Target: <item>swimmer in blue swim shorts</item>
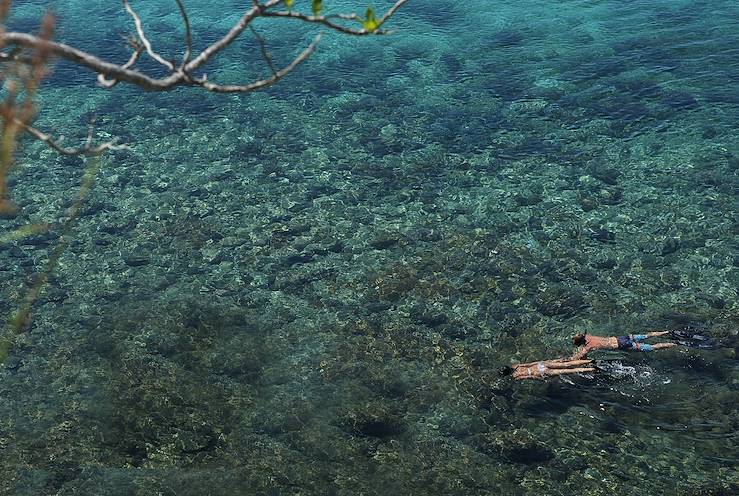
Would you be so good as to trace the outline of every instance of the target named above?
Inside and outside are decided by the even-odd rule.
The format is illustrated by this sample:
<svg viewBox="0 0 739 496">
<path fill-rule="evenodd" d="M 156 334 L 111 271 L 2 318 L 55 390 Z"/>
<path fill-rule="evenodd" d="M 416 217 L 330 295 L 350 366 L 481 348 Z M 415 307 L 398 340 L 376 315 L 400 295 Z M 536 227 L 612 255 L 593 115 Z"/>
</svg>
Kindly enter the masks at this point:
<svg viewBox="0 0 739 496">
<path fill-rule="evenodd" d="M 649 338 L 667 335 L 671 331 L 658 331 L 645 334 L 634 334 L 619 336 L 604 337 L 585 334 L 578 334 L 572 337 L 573 345 L 582 347 L 571 358 L 577 360 L 586 357 L 590 351 L 599 350 L 613 350 L 644 351 L 646 352 L 678 346 L 678 344 L 673 342 L 666 343 L 666 342 L 651 344 L 642 342 Z"/>
</svg>

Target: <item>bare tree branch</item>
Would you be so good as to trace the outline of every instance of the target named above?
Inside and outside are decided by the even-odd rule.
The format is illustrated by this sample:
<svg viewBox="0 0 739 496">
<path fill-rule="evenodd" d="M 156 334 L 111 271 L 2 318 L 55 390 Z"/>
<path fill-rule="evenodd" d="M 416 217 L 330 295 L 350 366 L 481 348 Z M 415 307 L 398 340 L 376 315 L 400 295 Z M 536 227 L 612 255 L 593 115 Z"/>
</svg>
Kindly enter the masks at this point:
<svg viewBox="0 0 739 496">
<path fill-rule="evenodd" d="M 16 46 L 8 52 L 0 52 L 0 62 L 11 62 L 20 63 L 26 65 L 31 65 L 33 61 L 33 58 L 23 55 L 21 47 Z"/>
<path fill-rule="evenodd" d="M 338 19 L 359 21 L 359 17 L 355 14 L 326 16 L 316 16 L 304 14 L 293 11 L 280 11 L 276 12 L 264 12 L 263 17 L 276 17 L 301 20 L 305 22 L 321 24 L 341 33 L 353 35 L 383 34 L 380 32 L 367 31 L 363 29 L 354 29 L 332 22 L 331 19 Z"/>
<path fill-rule="evenodd" d="M 95 156 L 100 155 L 108 150 L 113 150 L 128 149 L 129 147 L 124 144 L 118 144 L 116 140 L 104 143 L 94 146 L 92 144 L 94 128 L 90 125 L 84 147 L 71 148 L 62 146 L 63 137 L 55 141 L 52 136 L 43 132 L 36 128 L 16 119 L 16 123 L 20 128 L 59 153 L 63 155 L 78 155 Z"/>
<path fill-rule="evenodd" d="M 277 17 L 293 19 L 297 19 L 305 22 L 321 24 L 334 30 L 345 34 L 361 36 L 374 34 L 375 35 L 388 34 L 390 31 L 382 30 L 377 30 L 355 29 L 333 22 L 333 19 L 339 19 L 347 21 L 361 21 L 361 19 L 356 13 L 352 14 L 339 14 L 324 16 L 317 16 L 304 14 L 294 11 L 280 11 L 276 12 L 264 12 L 261 16 L 268 17 Z M 398 0 L 383 16 L 377 24 L 381 25 L 388 19 L 404 4 L 409 0 Z"/>
<path fill-rule="evenodd" d="M 131 43 L 134 47 L 134 51 L 129 59 L 126 63 L 121 66 L 122 68 L 127 69 L 131 67 L 138 59 L 144 48 L 142 46 L 135 44 L 135 40 L 132 40 Z M 120 81 L 116 79 L 108 79 L 102 74 L 98 74 L 97 80 L 100 86 L 107 88 L 111 88 L 117 84 Z"/>
<path fill-rule="evenodd" d="M 13 45 L 37 49 L 42 44 L 47 53 L 85 67 L 97 73 L 100 85 L 109 89 L 121 80 L 151 91 L 165 91 L 178 86 L 197 86 L 213 92 L 250 92 L 269 86 L 290 72 L 314 52 L 317 38 L 287 66 L 279 70 L 273 67 L 263 39 L 258 36 L 263 56 L 272 70 L 272 77 L 245 84 L 222 85 L 211 82 L 204 76 L 198 78 L 191 75 L 228 46 L 258 17 L 278 17 L 296 19 L 306 22 L 320 24 L 345 34 L 359 36 L 388 33 L 383 30 L 354 29 L 334 22 L 338 20 L 357 22 L 363 20 L 355 14 L 338 14 L 326 16 L 312 16 L 290 11 L 269 11 L 284 0 L 271 0 L 261 3 L 257 0 L 252 0 L 253 7 L 246 11 L 225 35 L 190 60 L 192 52 L 192 35 L 188 16 L 181 0 L 176 0 L 185 25 L 185 51 L 182 64 L 178 67 L 155 52 L 144 32 L 141 20 L 127 0 L 123 0 L 124 6 L 136 25 L 137 35 L 144 49 L 135 48 L 128 62 L 122 65 L 111 63 L 91 54 L 68 45 L 21 32 L 0 32 L 0 46 Z M 160 78 L 152 77 L 132 68 L 143 49 L 155 60 L 169 69 L 172 73 Z M 379 19 L 379 26 L 391 17 L 407 0 L 399 0 Z"/>
<path fill-rule="evenodd" d="M 382 17 L 379 22 L 380 26 L 382 24 L 396 13 L 408 0 L 398 0 Z"/>
<path fill-rule="evenodd" d="M 0 132 L 0 217 L 5 218 L 14 217 L 19 210 L 9 197 L 8 175 L 14 165 L 13 156 L 16 149 L 18 137 L 24 126 L 31 122 L 36 113 L 35 96 L 43 78 L 47 73 L 47 64 L 50 56 L 49 41 L 54 32 L 55 18 L 47 14 L 43 18 L 37 44 L 33 48 L 33 52 L 28 63 L 10 64 L 8 71 L 2 72 L 3 85 L 6 93 L 4 101 L 0 105 L 0 124 L 2 132 Z M 0 0 L 0 19 L 7 15 L 11 0 Z M 4 26 L 0 23 L 0 48 L 5 46 L 3 35 Z"/>
<path fill-rule="evenodd" d="M 31 66 L 30 87 L 33 91 L 44 74 L 35 73 L 45 67 L 44 61 L 50 56 L 56 56 L 88 68 L 98 73 L 98 83 L 105 88 L 111 88 L 122 80 L 151 91 L 164 91 L 182 85 L 202 87 L 207 91 L 229 93 L 254 91 L 273 84 L 291 72 L 314 52 L 320 39 L 320 34 L 296 57 L 285 67 L 277 70 L 267 49 L 265 39 L 249 26 L 256 17 L 282 17 L 320 24 L 342 33 L 354 35 L 385 34 L 382 30 L 355 29 L 336 23 L 335 19 L 356 22 L 362 19 L 355 14 L 337 14 L 325 16 L 311 16 L 291 11 L 269 11 L 284 0 L 268 0 L 262 4 L 257 0 L 252 0 L 252 5 L 222 38 L 208 46 L 192 60 L 192 34 L 189 19 L 182 0 L 175 0 L 183 20 L 185 31 L 185 49 L 181 65 L 177 67 L 156 52 L 144 31 L 140 16 L 136 13 L 127 0 L 122 0 L 125 9 L 134 21 L 138 38 L 129 39 L 133 51 L 127 62 L 121 65 L 108 62 L 96 56 L 63 43 L 52 41 L 47 23 L 47 31 L 38 36 L 26 33 L 0 31 L 0 48 L 10 46 L 9 50 L 0 52 L 0 62 L 15 62 Z M 206 76 L 194 77 L 190 74 L 205 65 L 208 61 L 233 42 L 248 26 L 258 40 L 262 56 L 270 68 L 272 76 L 245 84 L 219 84 L 209 81 Z M 96 155 L 108 150 L 126 148 L 113 141 L 93 146 L 91 134 L 85 146 L 73 148 L 66 147 L 58 140 L 30 125 L 33 108 L 26 105 L 21 116 L 11 116 L 7 121 L 64 155 Z M 155 60 L 171 71 L 169 75 L 159 78 L 151 77 L 133 68 L 144 50 Z M 407 0 L 398 0 L 379 20 L 379 26 L 393 15 Z M 6 15 L 11 2 L 2 0 L 0 14 Z M 33 56 L 23 56 L 23 48 L 34 49 Z"/>
<path fill-rule="evenodd" d="M 268 9 L 280 3 L 283 0 L 270 0 L 264 4 L 256 4 L 252 9 L 248 10 L 230 30 L 226 35 L 216 42 L 210 45 L 186 66 L 187 71 L 192 71 L 198 69 L 215 55 L 233 42 L 253 20 Z"/>
<path fill-rule="evenodd" d="M 267 49 L 265 40 L 251 25 L 250 28 L 252 32 L 259 43 L 262 56 L 266 62 L 270 69 L 273 75 L 277 72 L 273 63 L 272 58 Z"/>
<path fill-rule="evenodd" d="M 100 74 L 129 82 L 148 90 L 164 90 L 169 89 L 177 84 L 178 76 L 174 74 L 162 79 L 152 78 L 138 71 L 132 70 L 103 60 L 93 55 L 65 44 L 49 40 L 45 42 L 48 50 L 51 54 L 88 68 Z M 7 32 L 0 35 L 5 43 L 34 48 L 42 43 L 41 39 L 33 35 L 15 32 Z"/>
<path fill-rule="evenodd" d="M 185 52 L 183 56 L 183 60 L 181 66 L 182 69 L 189 61 L 192 51 L 192 37 L 191 28 L 188 15 L 181 0 L 175 0 L 177 4 L 183 19 L 183 23 L 185 27 Z"/>
<path fill-rule="evenodd" d="M 195 80 L 195 83 L 209 91 L 221 93 L 251 92 L 263 88 L 272 84 L 281 79 L 294 70 L 298 65 L 304 61 L 314 52 L 317 45 L 321 38 L 320 33 L 314 39 L 308 47 L 287 66 L 273 73 L 271 77 L 253 82 L 247 85 L 220 85 L 209 82 L 205 77 Z"/>
<path fill-rule="evenodd" d="M 123 0 L 123 4 L 129 15 L 133 18 L 138 36 L 150 57 L 166 67 L 171 71 L 175 71 L 175 66 L 170 62 L 166 60 L 154 51 L 151 44 L 144 33 L 142 22 L 140 18 L 130 5 L 127 0 Z"/>
</svg>

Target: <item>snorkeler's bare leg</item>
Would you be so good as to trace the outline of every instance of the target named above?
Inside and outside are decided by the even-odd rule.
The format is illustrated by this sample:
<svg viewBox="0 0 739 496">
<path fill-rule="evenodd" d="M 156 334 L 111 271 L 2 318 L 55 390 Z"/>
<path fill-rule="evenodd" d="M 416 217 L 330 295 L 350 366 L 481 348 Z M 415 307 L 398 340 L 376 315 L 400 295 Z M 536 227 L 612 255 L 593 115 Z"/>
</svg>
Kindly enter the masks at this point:
<svg viewBox="0 0 739 496">
<path fill-rule="evenodd" d="M 563 364 L 570 363 L 573 361 L 571 357 L 564 357 L 560 358 L 548 360 L 544 361 L 549 364 Z"/>
<path fill-rule="evenodd" d="M 553 376 L 566 375 L 584 373 L 593 373 L 597 370 L 593 367 L 580 367 L 578 368 L 556 369 L 549 371 L 548 375 Z"/>
<path fill-rule="evenodd" d="M 678 343 L 673 343 L 669 342 L 671 343 L 657 343 L 651 346 L 653 350 L 669 348 L 673 347 L 678 346 Z"/>
<path fill-rule="evenodd" d="M 592 363 L 592 360 L 588 359 L 583 359 L 581 360 L 569 360 L 561 362 L 546 362 L 548 368 L 555 369 L 566 369 L 577 368 Z"/>
<path fill-rule="evenodd" d="M 670 331 L 655 331 L 651 332 L 648 332 L 646 335 L 647 338 L 663 336 L 664 335 L 669 334 Z"/>
</svg>

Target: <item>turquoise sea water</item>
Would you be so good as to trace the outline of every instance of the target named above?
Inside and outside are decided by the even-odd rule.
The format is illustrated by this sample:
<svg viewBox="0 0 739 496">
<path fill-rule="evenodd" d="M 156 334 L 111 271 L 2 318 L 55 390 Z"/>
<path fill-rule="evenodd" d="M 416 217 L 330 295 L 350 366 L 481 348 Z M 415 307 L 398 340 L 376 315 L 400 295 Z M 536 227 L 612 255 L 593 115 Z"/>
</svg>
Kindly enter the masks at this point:
<svg viewBox="0 0 739 496">
<path fill-rule="evenodd" d="M 87 71 L 60 62 L 40 93 L 38 127 L 81 140 L 95 114 L 99 139 L 122 138 L 132 149 L 106 155 L 94 190 L 74 230 L 74 238 L 34 310 L 32 328 L 21 336 L 0 373 L 0 494 L 352 495 L 623 494 L 731 495 L 739 493 L 739 445 L 737 337 L 739 330 L 739 137 L 739 5 L 731 1 L 412 1 L 397 14 L 390 37 L 350 38 L 327 32 L 312 59 L 269 90 L 246 95 L 214 95 L 185 88 L 164 94 L 146 93 L 124 84 L 102 91 Z M 621 362 L 617 373 L 543 382 L 514 383 L 496 373 L 501 365 L 571 354 L 570 335 L 580 332 L 613 335 L 689 325 L 721 341 L 720 349 L 598 355 Z M 61 157 L 31 141 L 24 142 L 13 179 L 13 197 L 23 210 L 17 219 L 0 221 L 0 233 L 26 223 L 62 221 L 84 171 L 83 159 Z M 120 37 L 133 28 L 117 2 L 27 1 L 15 3 L 7 28 L 32 31 L 50 5 L 59 13 L 57 39 L 123 63 L 129 55 Z M 9 315 L 52 251 L 58 231 L 0 246 L 0 316 Z M 197 47 L 201 49 L 237 21 L 245 2 L 188 0 Z M 210 80 L 234 83 L 268 74 L 250 34 L 207 68 Z M 182 33 L 174 2 L 135 2 L 159 51 L 180 57 Z M 289 60 L 319 32 L 296 23 L 259 19 L 255 24 L 279 64 Z M 363 10 L 366 4 L 325 1 L 327 12 Z M 159 68 L 145 59 L 140 66 L 156 74 Z"/>
</svg>

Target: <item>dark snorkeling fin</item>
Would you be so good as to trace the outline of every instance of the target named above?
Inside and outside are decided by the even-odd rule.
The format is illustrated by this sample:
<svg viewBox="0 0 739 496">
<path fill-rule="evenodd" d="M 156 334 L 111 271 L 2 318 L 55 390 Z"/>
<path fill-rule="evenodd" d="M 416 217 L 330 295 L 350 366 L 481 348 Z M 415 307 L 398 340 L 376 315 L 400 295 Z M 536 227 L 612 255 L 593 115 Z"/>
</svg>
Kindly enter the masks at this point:
<svg viewBox="0 0 739 496">
<path fill-rule="evenodd" d="M 722 345 L 712 338 L 701 334 L 695 333 L 691 328 L 684 328 L 686 329 L 673 330 L 666 336 L 672 341 L 682 346 L 699 349 L 713 349 L 718 348 Z"/>
</svg>

